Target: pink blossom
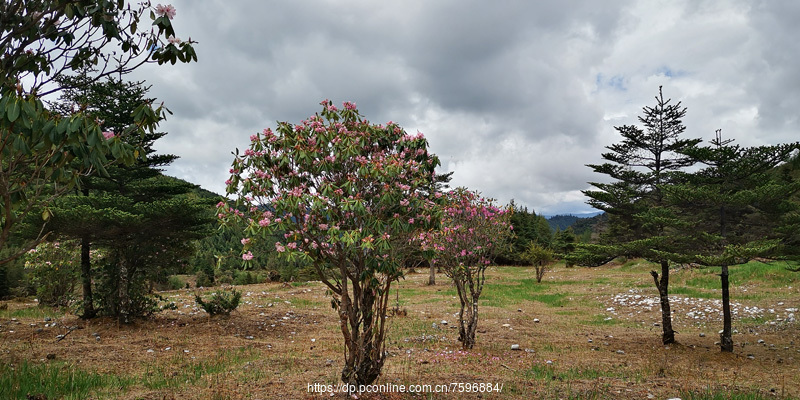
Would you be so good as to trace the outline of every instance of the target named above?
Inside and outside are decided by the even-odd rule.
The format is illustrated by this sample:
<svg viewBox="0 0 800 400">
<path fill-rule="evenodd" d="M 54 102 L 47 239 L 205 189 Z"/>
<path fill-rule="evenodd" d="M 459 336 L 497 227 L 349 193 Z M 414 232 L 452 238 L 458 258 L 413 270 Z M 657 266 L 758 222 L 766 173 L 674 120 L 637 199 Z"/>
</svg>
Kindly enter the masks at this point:
<svg viewBox="0 0 800 400">
<path fill-rule="evenodd" d="M 166 16 L 170 19 L 173 19 L 176 14 L 176 9 L 171 4 L 165 5 L 158 4 L 156 7 L 156 14 L 159 16 Z"/>
<path fill-rule="evenodd" d="M 258 222 L 261 227 L 265 227 L 269 225 L 270 224 L 270 220 L 267 218 L 263 218 L 265 219 L 262 219 Z"/>
<path fill-rule="evenodd" d="M 275 243 L 276 251 L 280 253 L 281 253 L 285 251 L 285 247 L 279 242 L 277 242 Z"/>
<path fill-rule="evenodd" d="M 346 101 L 343 103 L 343 107 L 347 110 L 355 110 L 356 108 L 356 104 L 352 102 Z"/>
<path fill-rule="evenodd" d="M 102 132 L 103 137 L 107 140 L 111 139 L 111 138 L 115 137 L 115 136 L 114 132 L 108 131 L 104 131 L 106 132 Z"/>
<path fill-rule="evenodd" d="M 246 245 L 250 243 L 251 241 L 251 239 L 247 238 L 242 238 L 241 241 L 240 241 L 242 245 Z"/>
<path fill-rule="evenodd" d="M 176 38 L 174 35 L 170 35 L 168 38 L 168 42 L 171 44 L 178 45 L 182 43 L 182 41 L 180 38 Z"/>
<path fill-rule="evenodd" d="M 242 254 L 242 259 L 246 261 L 252 260 L 254 257 L 252 253 L 253 252 L 248 251 L 247 253 Z"/>
<path fill-rule="evenodd" d="M 257 142 L 258 140 L 258 136 L 254 134 L 250 136 L 251 143 L 252 142 Z"/>
</svg>

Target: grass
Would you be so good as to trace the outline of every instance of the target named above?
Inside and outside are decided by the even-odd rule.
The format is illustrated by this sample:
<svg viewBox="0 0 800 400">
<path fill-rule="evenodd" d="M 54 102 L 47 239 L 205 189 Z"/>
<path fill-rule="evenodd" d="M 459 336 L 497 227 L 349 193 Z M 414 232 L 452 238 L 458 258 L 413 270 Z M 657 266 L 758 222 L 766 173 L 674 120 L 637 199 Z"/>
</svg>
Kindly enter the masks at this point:
<svg viewBox="0 0 800 400">
<path fill-rule="evenodd" d="M 63 317 L 65 313 L 59 309 L 45 306 L 33 306 L 17 309 L 8 309 L 0 310 L 0 319 L 25 318 L 37 319 L 41 320 L 48 317 L 51 318 L 58 318 Z"/>
<path fill-rule="evenodd" d="M 153 366 L 147 365 L 145 371 L 140 380 L 144 387 L 151 389 L 174 388 L 180 388 L 187 384 L 191 385 L 196 383 L 205 377 L 221 373 L 243 364 L 257 359 L 259 355 L 252 347 L 225 349 L 219 351 L 216 356 L 205 360 L 189 360 L 182 354 L 175 355 L 168 362 Z"/>
<path fill-rule="evenodd" d="M 30 396 L 45 396 L 44 398 L 76 400 L 89 398 L 93 394 L 127 389 L 133 383 L 132 379 L 108 374 L 101 374 L 83 371 L 71 365 L 61 362 L 40 364 L 24 361 L 16 365 L 0 364 L 0 398 L 7 399 L 24 399 Z"/>
<path fill-rule="evenodd" d="M 766 287 L 775 288 L 795 285 L 800 285 L 800 274 L 787 270 L 788 264 L 780 262 L 767 263 L 752 261 L 745 264 L 729 266 L 729 278 L 731 286 L 739 286 L 754 282 L 758 282 Z M 719 267 L 704 267 L 706 268 L 693 269 L 677 275 L 672 286 L 685 286 L 702 289 L 711 290 L 720 288 Z"/>
<path fill-rule="evenodd" d="M 564 286 L 559 283 L 552 285 L 548 283 L 537 283 L 535 279 L 525 278 L 520 280 L 516 284 L 498 284 L 486 283 L 481 297 L 482 305 L 496 307 L 513 307 L 527 301 L 532 301 L 544 303 L 551 307 L 560 307 L 565 305 L 567 294 L 561 293 L 548 293 L 553 291 L 553 286 Z"/>
<path fill-rule="evenodd" d="M 646 311 L 610 302 L 617 294 L 656 296 L 649 273 L 653 265 L 637 261 L 596 268 L 565 268 L 559 264 L 537 284 L 531 268 L 493 267 L 487 271 L 487 283 L 479 302 L 480 316 L 476 347 L 460 353 L 455 318 L 459 305 L 454 288 L 442 274 L 436 286 L 426 286 L 428 273 L 411 274 L 393 286 L 389 307 L 393 307 L 398 289 L 400 305 L 408 314 L 389 317 L 386 350 L 389 354 L 378 383 L 430 384 L 483 382 L 503 384 L 503 391 L 480 397 L 512 399 L 541 398 L 584 399 L 645 398 L 652 393 L 656 398 L 723 399 L 798 398 L 800 389 L 790 385 L 800 362 L 800 332 L 795 325 L 771 325 L 772 316 L 734 318 L 736 352 L 732 355 L 720 354 L 714 345 L 719 317 L 709 314 L 700 338 L 695 321 L 682 318 L 690 308 L 687 302 L 675 302 L 672 315 L 680 344 L 667 347 L 660 344 L 660 312 L 657 305 Z M 24 398 L 28 394 L 44 394 L 48 399 L 113 398 L 122 400 L 168 398 L 207 399 L 258 399 L 317 398 L 306 391 L 307 383 L 339 384 L 343 363 L 342 329 L 321 283 L 268 284 L 248 285 L 242 306 L 228 318 L 210 318 L 204 313 L 191 313 L 195 305 L 190 293 L 179 292 L 171 295 L 179 310 L 165 311 L 130 328 L 105 320 L 82 321 L 49 309 L 8 303 L 11 309 L 0 313 L 0 398 Z M 779 314 L 800 302 L 800 283 L 782 267 L 754 263 L 731 271 L 745 284 L 732 287 L 732 300 L 747 306 L 776 309 Z M 670 294 L 682 297 L 704 299 L 719 297 L 717 270 L 712 268 L 674 270 Z M 54 341 L 55 331 L 34 332 L 44 316 L 59 317 L 65 326 L 86 325 L 60 342 Z M 435 394 L 405 395 L 394 393 L 387 397 L 361 396 L 365 399 L 391 398 L 400 400 L 443 397 Z M 48 353 L 56 353 L 58 361 L 43 361 Z M 761 338 L 776 347 L 753 345 Z M 478 399 L 476 393 L 452 397 Z M 511 344 L 519 344 L 521 351 L 511 351 Z M 777 388 L 777 396 L 770 395 L 769 389 Z M 8 321 L 14 312 L 18 321 Z M 91 336 L 99 331 L 100 341 Z"/>
<path fill-rule="evenodd" d="M 719 293 L 708 292 L 707 290 L 684 286 L 674 286 L 670 288 L 670 295 L 681 295 L 685 297 L 699 298 L 708 299 L 714 299 L 720 297 Z"/>
<path fill-rule="evenodd" d="M 587 319 L 583 321 L 586 325 L 599 327 L 619 325 L 623 323 L 616 318 L 608 316 L 604 314 L 596 314 Z"/>
</svg>

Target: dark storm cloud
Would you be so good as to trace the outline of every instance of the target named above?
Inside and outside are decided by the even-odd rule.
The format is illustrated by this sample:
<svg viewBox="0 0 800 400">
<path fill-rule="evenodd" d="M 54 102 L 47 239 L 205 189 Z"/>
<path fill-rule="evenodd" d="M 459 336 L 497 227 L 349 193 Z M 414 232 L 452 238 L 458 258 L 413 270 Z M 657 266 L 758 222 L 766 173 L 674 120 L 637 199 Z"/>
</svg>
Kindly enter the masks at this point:
<svg viewBox="0 0 800 400">
<path fill-rule="evenodd" d="M 197 40 L 198 64 L 143 69 L 136 75 L 154 85 L 152 93 L 175 112 L 161 127 L 171 133 L 157 143 L 159 149 L 182 156 L 168 171 L 221 194 L 233 148 L 246 146 L 249 135 L 281 120 L 296 122 L 319 110 L 320 100 L 355 101 L 364 115 L 373 122 L 397 121 L 410 132 L 423 131 L 446 169 L 455 171 L 453 185 L 464 185 L 505 203 L 511 199 L 545 214 L 590 211 L 579 191 L 598 178 L 584 164 L 598 162 L 605 146 L 618 141 L 613 126 L 634 123 L 644 105 L 650 105 L 659 85 L 665 85 L 665 95 L 689 107 L 686 123 L 690 136 L 706 136 L 718 127 L 743 140 L 757 130 L 764 141 L 787 140 L 787 132 L 796 131 L 800 92 L 794 66 L 798 52 L 797 31 L 791 17 L 798 14 L 797 6 L 788 2 L 686 1 L 655 3 L 647 1 L 494 2 L 445 0 L 435 1 L 377 2 L 367 0 L 194 2 L 176 0 L 175 28 L 183 38 Z"/>
</svg>

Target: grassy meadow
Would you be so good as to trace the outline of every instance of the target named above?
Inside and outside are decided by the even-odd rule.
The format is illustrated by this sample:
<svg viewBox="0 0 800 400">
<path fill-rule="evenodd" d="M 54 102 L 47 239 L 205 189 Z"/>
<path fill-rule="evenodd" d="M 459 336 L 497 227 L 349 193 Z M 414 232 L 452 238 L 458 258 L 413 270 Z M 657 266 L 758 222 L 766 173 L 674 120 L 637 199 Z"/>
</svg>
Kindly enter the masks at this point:
<svg viewBox="0 0 800 400">
<path fill-rule="evenodd" d="M 389 355 L 378 383 L 396 390 L 359 396 L 368 399 L 470 398 L 474 399 L 591 398 L 773 399 L 800 398 L 800 328 L 800 274 L 787 271 L 784 264 L 752 263 L 731 268 L 731 295 L 734 313 L 734 354 L 722 354 L 715 345 L 722 321 L 718 269 L 682 269 L 673 271 L 671 285 L 673 321 L 679 343 L 666 347 L 660 344 L 660 307 L 649 271 L 653 266 L 639 260 L 591 269 L 556 266 L 537 284 L 532 268 L 490 267 L 481 301 L 477 344 L 471 351 L 461 351 L 457 338 L 458 299 L 445 275 L 437 275 L 437 286 L 426 286 L 428 272 L 410 273 L 392 289 L 392 307 L 402 312 L 390 318 L 387 348 Z M 243 304 L 228 317 L 210 317 L 193 303 L 194 288 L 160 293 L 177 307 L 128 327 L 107 319 L 84 321 L 67 312 L 38 307 L 33 301 L 0 303 L 0 399 L 244 399 L 331 398 L 328 387 L 340 383 L 343 346 L 337 319 L 322 283 L 310 282 L 287 285 L 277 283 L 237 286 L 243 293 Z M 399 393 L 399 385 L 442 385 L 461 393 Z M 203 289 L 206 294 L 220 288 Z"/>
</svg>

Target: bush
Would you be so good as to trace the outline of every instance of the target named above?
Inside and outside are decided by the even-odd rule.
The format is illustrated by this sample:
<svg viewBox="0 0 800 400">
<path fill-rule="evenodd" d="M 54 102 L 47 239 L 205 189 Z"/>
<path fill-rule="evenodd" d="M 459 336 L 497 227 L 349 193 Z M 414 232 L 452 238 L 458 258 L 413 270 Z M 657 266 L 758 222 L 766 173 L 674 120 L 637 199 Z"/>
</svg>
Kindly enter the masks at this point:
<svg viewBox="0 0 800 400">
<path fill-rule="evenodd" d="M 221 284 L 232 284 L 233 282 L 233 275 L 232 271 L 222 271 L 215 279 L 216 283 Z"/>
<path fill-rule="evenodd" d="M 536 273 L 536 280 L 540 283 L 548 269 L 549 265 L 554 259 L 554 252 L 550 249 L 542 246 L 534 242 L 530 242 L 528 246 L 523 254 L 523 258 L 529 262 L 534 266 Z"/>
<path fill-rule="evenodd" d="M 256 283 L 256 279 L 253 274 L 249 271 L 235 271 L 234 276 L 233 285 L 247 285 Z"/>
<path fill-rule="evenodd" d="M 203 270 L 197 272 L 196 277 L 196 281 L 195 286 L 199 288 L 200 287 L 209 287 L 213 286 L 213 281 Z"/>
<path fill-rule="evenodd" d="M 234 290 L 229 291 L 222 291 L 214 293 L 209 301 L 204 301 L 199 295 L 195 295 L 195 302 L 202 307 L 208 314 L 212 316 L 221 314 L 228 315 L 237 308 L 241 299 L 241 292 Z"/>
<path fill-rule="evenodd" d="M 173 275 L 169 276 L 167 282 L 168 282 L 168 286 L 170 290 L 178 290 L 184 288 L 186 284 L 183 279 L 177 276 Z"/>
<path fill-rule="evenodd" d="M 52 306 L 68 306 L 73 302 L 78 281 L 80 260 L 77 244 L 73 242 L 66 242 L 62 243 L 56 242 L 50 243 L 46 242 L 29 251 L 25 256 L 25 267 L 29 272 L 29 279 L 36 289 L 36 294 L 40 304 Z"/>
</svg>

